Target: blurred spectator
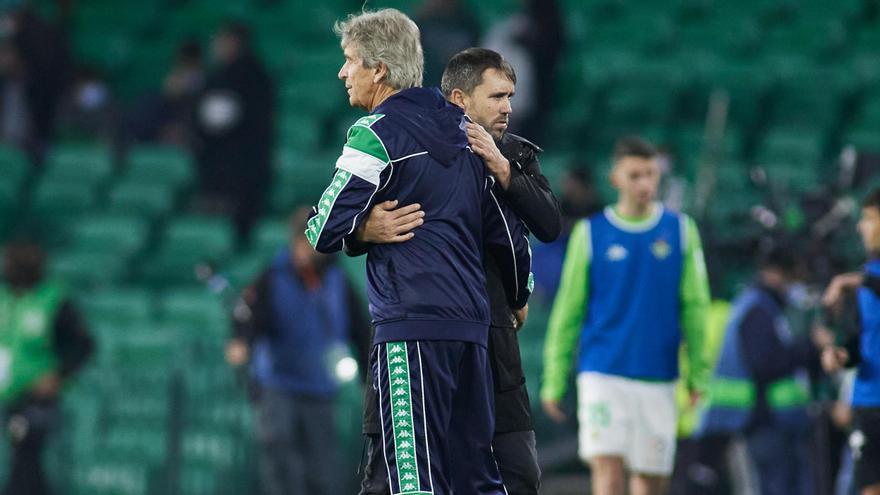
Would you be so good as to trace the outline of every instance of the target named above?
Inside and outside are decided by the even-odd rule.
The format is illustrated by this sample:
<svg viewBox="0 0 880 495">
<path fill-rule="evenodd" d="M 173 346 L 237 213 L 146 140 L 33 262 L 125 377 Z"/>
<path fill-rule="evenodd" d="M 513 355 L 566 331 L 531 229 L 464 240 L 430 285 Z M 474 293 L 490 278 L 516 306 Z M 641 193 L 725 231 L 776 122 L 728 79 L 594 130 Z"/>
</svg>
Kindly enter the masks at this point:
<svg viewBox="0 0 880 495">
<path fill-rule="evenodd" d="M 479 26 L 473 14 L 466 5 L 459 0 L 426 0 L 418 10 L 414 20 L 419 27 L 424 55 L 424 86 L 439 86 L 441 77 L 446 66 L 451 57 L 462 50 L 477 45 L 479 38 Z M 516 68 L 519 74 L 519 67 L 513 63 Z"/>
<path fill-rule="evenodd" d="M 64 138 L 93 140 L 98 139 L 108 141 L 112 138 L 116 128 L 116 110 L 109 86 L 99 71 L 91 67 L 85 66 L 77 69 L 70 91 L 60 105 L 59 122 L 60 133 Z"/>
<path fill-rule="evenodd" d="M 544 126 L 547 116 L 553 107 L 553 97 L 555 93 L 556 69 L 563 47 L 564 28 L 559 8 L 555 0 L 524 0 L 522 12 L 503 19 L 490 26 L 482 40 L 482 45 L 499 52 L 517 68 L 518 76 L 516 107 L 515 117 L 511 119 L 511 131 L 534 137 L 537 142 L 545 141 Z"/>
<path fill-rule="evenodd" d="M 757 281 L 734 300 L 719 359 L 709 390 L 708 406 L 700 430 L 703 435 L 740 434 L 745 436 L 750 456 L 756 468 L 762 495 L 814 494 L 809 458 L 810 424 L 807 409 L 809 398 L 808 367 L 819 368 L 819 349 L 833 342 L 832 335 L 825 329 L 816 329 L 809 338 L 794 338 L 785 315 L 787 292 L 794 280 L 795 266 L 791 251 L 774 245 L 762 257 Z"/>
<path fill-rule="evenodd" d="M 561 206 L 565 224 L 565 230 L 569 230 L 576 221 L 589 216 L 602 210 L 604 204 L 596 188 L 593 175 L 587 167 L 578 166 L 567 169 L 562 181 Z"/>
<path fill-rule="evenodd" d="M 32 126 L 32 116 L 27 99 L 27 89 L 25 77 L 25 70 L 19 49 L 11 41 L 3 41 L 0 45 L 0 88 L 0 137 L 4 142 L 24 147 L 29 144 Z"/>
<path fill-rule="evenodd" d="M 70 301 L 63 285 L 55 281 L 44 279 L 44 253 L 38 245 L 22 242 L 8 245 L 5 249 L 3 271 L 6 284 L 0 287 L 0 393 L 6 421 L 6 428 L 12 444 L 12 463 L 4 495 L 42 495 L 50 493 L 43 471 L 43 452 L 50 433 L 59 420 L 59 396 L 63 383 L 81 368 L 93 351 L 93 342 L 82 319 Z"/>
<path fill-rule="evenodd" d="M 180 146 L 189 145 L 191 141 L 190 132 L 196 97 L 201 92 L 205 82 L 205 66 L 201 47 L 197 41 L 189 40 L 181 44 L 177 51 L 173 65 L 163 81 L 162 87 L 141 97 L 135 104 L 125 124 L 126 138 L 144 142 L 158 142 Z"/>
<path fill-rule="evenodd" d="M 253 52 L 250 29 L 237 22 L 229 22 L 220 29 L 212 40 L 212 53 L 218 65 L 209 75 L 204 89 L 197 99 L 195 122 L 195 151 L 198 161 L 201 188 L 208 208 L 233 213 L 240 237 L 246 237 L 254 221 L 261 212 L 270 178 L 271 154 L 274 138 L 274 115 L 275 109 L 272 83 L 262 64 Z"/>
<path fill-rule="evenodd" d="M 868 259 L 863 272 L 850 273 L 835 277 L 823 298 L 824 304 L 834 307 L 846 290 L 857 289 L 858 312 L 860 320 L 860 331 L 858 336 L 847 342 L 845 347 L 828 346 L 823 350 L 822 363 L 826 371 L 836 371 L 846 365 L 857 365 L 857 371 L 852 394 L 852 414 L 853 430 L 850 439 L 854 463 L 854 484 L 862 495 L 880 495 L 880 189 L 874 189 L 863 202 L 858 228 Z"/>
<path fill-rule="evenodd" d="M 307 227 L 308 209 L 302 209 L 291 218 L 291 242 L 243 293 L 240 306 L 236 309 L 236 324 L 233 337 L 227 348 L 227 361 L 234 366 L 241 366 L 250 357 L 252 374 L 258 388 L 257 400 L 262 492 L 268 495 L 297 494 L 326 495 L 337 493 L 338 442 L 333 422 L 337 383 L 344 373 L 345 363 L 339 361 L 350 341 L 355 344 L 364 371 L 369 344 L 369 323 L 362 313 L 362 305 L 342 271 L 330 256 L 319 254 L 311 248 L 304 233 Z"/>
<path fill-rule="evenodd" d="M 10 34 L 10 40 L 17 50 L 21 65 L 29 121 L 27 145 L 34 157 L 39 160 L 54 135 L 58 108 L 70 80 L 71 72 L 71 62 L 68 44 L 63 31 L 44 22 L 27 6 L 11 13 L 4 19 Z"/>
</svg>

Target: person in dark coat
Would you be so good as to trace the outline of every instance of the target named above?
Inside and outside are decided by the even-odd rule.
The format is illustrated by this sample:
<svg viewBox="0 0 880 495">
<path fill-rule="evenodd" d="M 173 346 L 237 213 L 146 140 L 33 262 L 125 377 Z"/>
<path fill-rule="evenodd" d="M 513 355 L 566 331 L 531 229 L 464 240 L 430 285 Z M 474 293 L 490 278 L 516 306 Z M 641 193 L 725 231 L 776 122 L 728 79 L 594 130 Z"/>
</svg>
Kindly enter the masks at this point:
<svg viewBox="0 0 880 495">
<path fill-rule="evenodd" d="M 198 163 L 201 192 L 220 209 L 233 215 L 240 237 L 246 237 L 254 221 L 261 212 L 270 178 L 271 156 L 274 135 L 274 91 L 271 79 L 252 49 L 249 28 L 237 22 L 229 22 L 221 28 L 214 38 L 212 47 L 218 66 L 208 77 L 204 89 L 197 101 L 195 111 L 196 138 L 195 151 Z"/>
</svg>

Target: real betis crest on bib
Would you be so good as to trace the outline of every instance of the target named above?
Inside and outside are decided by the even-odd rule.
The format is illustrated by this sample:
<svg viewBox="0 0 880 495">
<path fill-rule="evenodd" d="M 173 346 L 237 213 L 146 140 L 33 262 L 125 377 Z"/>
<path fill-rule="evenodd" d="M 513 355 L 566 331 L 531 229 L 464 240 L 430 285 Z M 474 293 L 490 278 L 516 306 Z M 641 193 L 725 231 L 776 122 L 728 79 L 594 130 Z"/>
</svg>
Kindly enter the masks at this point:
<svg viewBox="0 0 880 495">
<path fill-rule="evenodd" d="M 655 257 L 659 260 L 663 260 L 667 258 L 670 254 L 671 250 L 670 246 L 666 240 L 661 238 L 655 241 L 651 246 L 651 251 Z"/>
</svg>

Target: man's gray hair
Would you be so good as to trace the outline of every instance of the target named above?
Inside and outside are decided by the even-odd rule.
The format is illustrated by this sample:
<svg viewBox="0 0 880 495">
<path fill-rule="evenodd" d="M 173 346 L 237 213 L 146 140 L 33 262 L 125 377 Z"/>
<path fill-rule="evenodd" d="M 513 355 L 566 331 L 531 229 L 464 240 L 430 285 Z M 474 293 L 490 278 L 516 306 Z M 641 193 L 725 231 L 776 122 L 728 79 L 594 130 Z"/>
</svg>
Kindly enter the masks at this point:
<svg viewBox="0 0 880 495">
<path fill-rule="evenodd" d="M 350 45 L 354 47 L 365 67 L 373 68 L 383 62 L 389 69 L 384 83 L 393 88 L 399 90 L 422 86 L 424 60 L 418 27 L 408 16 L 395 9 L 381 9 L 373 12 L 367 10 L 357 15 L 352 14 L 344 21 L 336 21 L 333 30 L 340 38 L 343 49 Z"/>
</svg>

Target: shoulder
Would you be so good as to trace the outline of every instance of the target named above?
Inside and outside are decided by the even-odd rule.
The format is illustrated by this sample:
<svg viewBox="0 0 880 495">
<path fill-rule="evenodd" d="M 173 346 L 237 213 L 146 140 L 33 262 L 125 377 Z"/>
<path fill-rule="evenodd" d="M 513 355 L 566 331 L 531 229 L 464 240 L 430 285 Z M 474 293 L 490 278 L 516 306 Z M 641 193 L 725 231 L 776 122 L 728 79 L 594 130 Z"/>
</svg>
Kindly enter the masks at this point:
<svg viewBox="0 0 880 495">
<path fill-rule="evenodd" d="M 387 131 L 383 131 L 382 126 L 377 124 L 385 117 L 381 114 L 374 114 L 359 119 L 348 129 L 343 157 L 337 165 L 364 178 L 364 174 L 370 177 L 371 183 L 378 180 L 378 173 L 390 160 L 390 155 L 386 143 L 387 139 L 382 136 Z M 352 164 L 359 165 L 351 170 L 345 166 Z M 370 171 L 363 170 L 366 166 Z"/>
<path fill-rule="evenodd" d="M 505 133 L 499 143 L 499 149 L 504 157 L 511 161 L 518 163 L 521 168 L 526 167 L 536 160 L 539 153 L 544 152 L 541 148 L 530 141 L 520 136 L 510 133 Z"/>
<path fill-rule="evenodd" d="M 517 146 L 522 149 L 531 151 L 536 154 L 544 151 L 542 148 L 525 138 L 521 136 L 507 132 L 501 142 L 508 140 Z"/>
</svg>

